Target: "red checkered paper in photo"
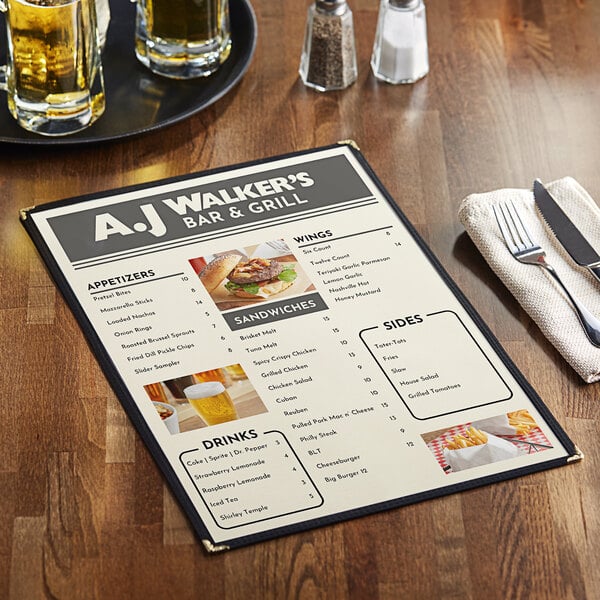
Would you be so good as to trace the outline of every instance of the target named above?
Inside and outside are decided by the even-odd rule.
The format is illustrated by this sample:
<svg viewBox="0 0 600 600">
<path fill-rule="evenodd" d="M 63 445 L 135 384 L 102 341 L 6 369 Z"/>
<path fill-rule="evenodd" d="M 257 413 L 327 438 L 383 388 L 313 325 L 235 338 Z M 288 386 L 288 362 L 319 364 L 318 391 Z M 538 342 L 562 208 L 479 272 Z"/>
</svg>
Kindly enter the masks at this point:
<svg viewBox="0 0 600 600">
<path fill-rule="evenodd" d="M 552 448 L 548 439 L 539 427 L 535 427 L 529 433 L 511 436 L 507 435 L 497 435 L 497 437 L 507 440 L 519 447 L 525 453 L 530 454 Z M 468 428 L 471 426 L 471 422 L 452 427 L 436 438 L 426 444 L 446 474 L 452 473 L 451 469 L 444 457 L 443 449 L 445 445 L 453 440 L 456 435 L 466 436 Z"/>
</svg>

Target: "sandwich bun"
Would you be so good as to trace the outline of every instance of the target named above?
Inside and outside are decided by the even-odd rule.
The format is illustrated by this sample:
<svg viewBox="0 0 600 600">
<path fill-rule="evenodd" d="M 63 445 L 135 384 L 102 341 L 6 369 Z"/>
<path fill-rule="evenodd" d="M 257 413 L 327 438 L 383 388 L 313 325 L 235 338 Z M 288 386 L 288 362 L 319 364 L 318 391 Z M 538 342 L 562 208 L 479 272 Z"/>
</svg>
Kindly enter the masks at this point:
<svg viewBox="0 0 600 600">
<path fill-rule="evenodd" d="M 245 291 L 241 288 L 237 288 L 230 290 L 232 294 L 241 298 L 252 299 L 265 299 L 270 297 L 283 291 L 292 285 L 293 281 L 272 280 L 272 281 L 259 282 L 259 287 L 257 293 L 253 294 Z"/>
<path fill-rule="evenodd" d="M 199 273 L 199 277 L 205 287 L 209 293 L 214 291 L 219 285 L 243 258 L 240 254 L 227 254 L 219 256 L 206 265 L 203 270 Z"/>
</svg>

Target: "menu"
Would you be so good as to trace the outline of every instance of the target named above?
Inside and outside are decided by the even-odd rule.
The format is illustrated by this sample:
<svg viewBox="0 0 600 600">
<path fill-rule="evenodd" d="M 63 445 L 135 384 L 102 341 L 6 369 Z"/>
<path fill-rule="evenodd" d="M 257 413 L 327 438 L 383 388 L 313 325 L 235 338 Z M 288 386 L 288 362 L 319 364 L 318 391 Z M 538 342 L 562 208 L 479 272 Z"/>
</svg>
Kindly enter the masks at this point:
<svg viewBox="0 0 600 600">
<path fill-rule="evenodd" d="M 224 550 L 569 463 L 582 456 L 378 180 L 359 150 L 349 142 L 283 156 L 42 205 L 22 211 L 22 221 L 79 322 L 124 408 L 155 459 L 207 551 Z"/>
</svg>

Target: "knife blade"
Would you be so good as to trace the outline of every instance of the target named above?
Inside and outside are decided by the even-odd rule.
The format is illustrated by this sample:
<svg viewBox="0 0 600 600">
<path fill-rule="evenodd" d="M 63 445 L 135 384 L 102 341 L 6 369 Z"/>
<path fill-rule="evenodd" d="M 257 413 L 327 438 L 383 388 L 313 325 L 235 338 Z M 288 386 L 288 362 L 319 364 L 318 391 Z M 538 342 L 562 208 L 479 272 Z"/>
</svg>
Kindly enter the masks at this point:
<svg viewBox="0 0 600 600">
<path fill-rule="evenodd" d="M 579 265 L 585 267 L 600 281 L 600 255 L 590 244 L 581 232 L 573 223 L 558 204 L 539 179 L 536 179 L 533 186 L 534 199 L 544 219 L 556 237 L 574 261 Z"/>
</svg>

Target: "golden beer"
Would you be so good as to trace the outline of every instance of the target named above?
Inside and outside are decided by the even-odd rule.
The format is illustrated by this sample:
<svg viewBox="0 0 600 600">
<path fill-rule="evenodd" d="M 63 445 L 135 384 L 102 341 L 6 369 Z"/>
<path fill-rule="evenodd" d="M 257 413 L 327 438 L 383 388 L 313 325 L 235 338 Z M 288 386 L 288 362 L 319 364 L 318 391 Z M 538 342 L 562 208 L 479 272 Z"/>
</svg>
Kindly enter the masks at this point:
<svg viewBox="0 0 600 600">
<path fill-rule="evenodd" d="M 184 392 L 190 404 L 205 423 L 210 426 L 238 419 L 237 412 L 229 394 L 224 386 L 221 382 L 206 382 L 196 384 L 185 389 Z"/>
<path fill-rule="evenodd" d="M 234 364 L 225 367 L 226 372 L 230 375 L 233 380 L 240 380 L 247 379 L 247 376 L 240 364 Z"/>
<path fill-rule="evenodd" d="M 223 370 L 219 369 L 214 369 L 194 374 L 194 378 L 198 383 L 209 382 L 219 382 L 226 386 L 227 382 L 226 374 Z"/>
<path fill-rule="evenodd" d="M 161 382 L 149 384 L 143 386 L 150 399 L 154 402 L 168 403 L 164 389 Z"/>
<path fill-rule="evenodd" d="M 231 43 L 229 21 L 229 0 L 139 0 L 136 21 L 136 55 L 139 60 L 157 74 L 175 78 L 190 78 L 210 75 L 227 59 L 230 53 Z"/>
<path fill-rule="evenodd" d="M 8 107 L 11 113 L 25 128 L 47 135 L 62 135 L 83 129 L 103 113 L 105 102 L 102 75 L 96 35 L 95 6 L 93 0 L 7 0 L 7 23 L 10 40 L 9 47 L 9 66 L 7 70 Z"/>
<path fill-rule="evenodd" d="M 218 25 L 221 21 L 223 6 L 222 0 L 206 0 L 199 2 L 192 0 L 171 0 L 167 2 L 159 0 L 147 0 L 148 27 L 154 36 L 165 39 L 184 40 L 188 43 L 205 44 L 219 35 Z"/>
</svg>

